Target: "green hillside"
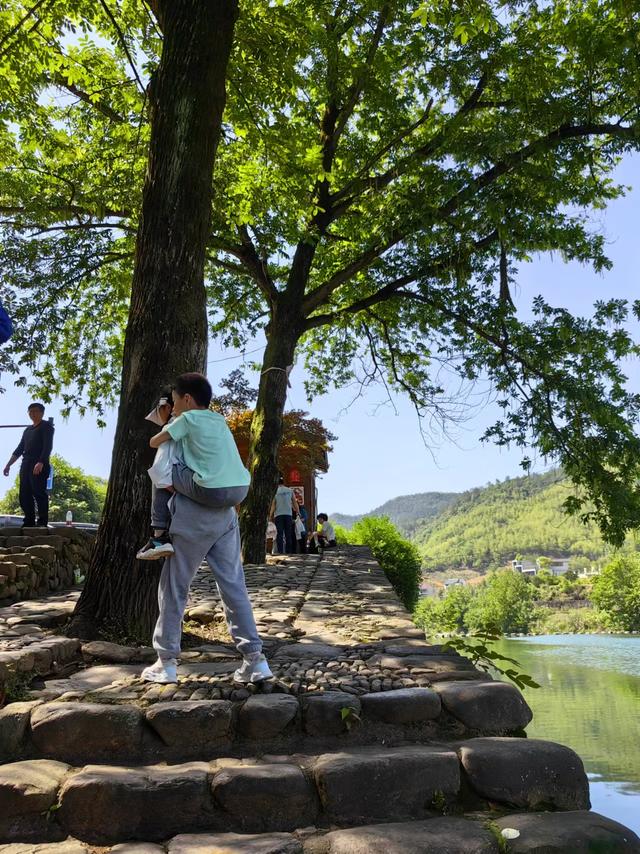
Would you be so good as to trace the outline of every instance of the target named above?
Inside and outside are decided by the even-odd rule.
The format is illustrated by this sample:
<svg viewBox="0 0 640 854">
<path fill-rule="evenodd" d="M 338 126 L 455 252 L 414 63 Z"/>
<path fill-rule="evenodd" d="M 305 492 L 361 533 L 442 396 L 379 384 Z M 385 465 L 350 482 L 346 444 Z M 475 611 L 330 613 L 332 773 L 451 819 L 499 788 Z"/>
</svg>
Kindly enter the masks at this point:
<svg viewBox="0 0 640 854">
<path fill-rule="evenodd" d="M 595 526 L 584 527 L 577 518 L 565 516 L 561 504 L 572 491 L 572 486 L 559 470 L 555 470 L 541 475 L 528 475 L 468 491 L 438 516 L 417 527 L 413 539 L 423 555 L 424 566 L 429 569 L 444 569 L 465 567 L 483 569 L 491 565 L 501 565 L 520 554 L 526 557 L 575 555 L 595 559 L 607 553 L 608 547 L 603 543 Z"/>
<path fill-rule="evenodd" d="M 388 501 L 379 507 L 365 514 L 355 515 L 349 515 L 338 513 L 332 513 L 331 518 L 333 522 L 349 529 L 362 518 L 386 516 L 406 535 L 410 535 L 418 525 L 430 520 L 446 509 L 459 497 L 459 493 L 426 492 L 411 495 L 399 496 Z"/>
</svg>

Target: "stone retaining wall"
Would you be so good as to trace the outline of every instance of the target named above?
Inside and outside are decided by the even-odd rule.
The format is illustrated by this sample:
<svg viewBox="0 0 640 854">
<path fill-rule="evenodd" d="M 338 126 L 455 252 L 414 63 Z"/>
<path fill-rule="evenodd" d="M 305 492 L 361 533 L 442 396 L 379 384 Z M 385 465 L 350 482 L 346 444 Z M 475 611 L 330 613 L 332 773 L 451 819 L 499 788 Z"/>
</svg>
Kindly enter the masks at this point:
<svg viewBox="0 0 640 854">
<path fill-rule="evenodd" d="M 194 762 L 171 766 L 160 765 L 125 768 L 99 765 L 76 769 L 63 762 L 40 759 L 0 766 L 0 803 L 9 808 L 0 813 L 0 840 L 57 840 L 69 835 L 97 845 L 140 839 L 156 842 L 177 833 L 211 830 L 253 833 L 292 831 L 303 827 L 355 826 L 377 821 L 422 819 L 439 814 L 490 808 L 583 810 L 589 807 L 588 781 L 580 758 L 569 748 L 541 740 L 481 738 L 466 741 L 460 746 L 411 744 L 392 748 L 378 747 L 356 748 L 322 754 Z"/>
<path fill-rule="evenodd" d="M 86 571 L 94 534 L 81 529 L 69 528 L 11 528 L 0 528 L 0 607 L 18 601 L 45 595 L 50 592 L 66 589 L 74 585 L 74 571 L 84 575 Z"/>
</svg>

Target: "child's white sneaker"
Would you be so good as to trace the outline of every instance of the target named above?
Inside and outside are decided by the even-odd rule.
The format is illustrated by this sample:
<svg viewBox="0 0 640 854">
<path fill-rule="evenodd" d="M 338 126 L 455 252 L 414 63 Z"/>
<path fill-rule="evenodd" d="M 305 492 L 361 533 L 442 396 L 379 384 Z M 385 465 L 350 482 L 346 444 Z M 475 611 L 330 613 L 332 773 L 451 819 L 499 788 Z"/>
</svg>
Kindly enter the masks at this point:
<svg viewBox="0 0 640 854">
<path fill-rule="evenodd" d="M 243 664 L 234 672 L 234 681 L 242 683 L 257 683 L 274 677 L 270 669 L 265 656 L 261 653 L 257 652 L 243 656 Z"/>
<path fill-rule="evenodd" d="M 159 658 L 156 662 L 142 671 L 141 680 L 152 682 L 163 684 L 177 683 L 177 661 L 175 658 L 163 660 Z"/>
</svg>

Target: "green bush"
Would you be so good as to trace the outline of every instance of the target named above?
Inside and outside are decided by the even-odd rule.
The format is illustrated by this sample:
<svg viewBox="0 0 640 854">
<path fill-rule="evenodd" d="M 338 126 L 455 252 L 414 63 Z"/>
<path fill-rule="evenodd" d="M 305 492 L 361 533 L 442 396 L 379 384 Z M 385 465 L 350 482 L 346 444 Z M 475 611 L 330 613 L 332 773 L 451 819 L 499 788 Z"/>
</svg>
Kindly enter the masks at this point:
<svg viewBox="0 0 640 854">
<path fill-rule="evenodd" d="M 401 536 L 398 530 L 387 517 L 368 517 L 357 522 L 350 532 L 349 543 L 369 546 L 374 557 L 378 561 L 405 607 L 412 611 L 418 599 L 419 585 L 421 578 L 421 559 L 417 548 Z"/>
<path fill-rule="evenodd" d="M 534 592 L 532 586 L 522 574 L 510 569 L 505 569 L 490 574 L 486 582 L 480 586 L 469 608 L 467 615 L 467 623 L 469 628 L 475 631 L 488 631 L 501 633 L 518 632 L 527 632 L 533 615 Z"/>
<path fill-rule="evenodd" d="M 545 608 L 539 608 L 535 622 L 530 629 L 536 634 L 564 634 L 587 633 L 606 630 L 606 619 L 603 613 L 592 608 L 577 608 L 560 611 L 555 611 Z"/>
<path fill-rule="evenodd" d="M 467 622 L 466 618 L 473 596 L 472 590 L 469 586 L 455 585 L 448 589 L 441 598 L 423 597 L 418 603 L 414 612 L 414 620 L 418 626 L 422 627 L 427 635 L 442 632 L 449 633 L 454 632 L 461 633 L 466 631 Z"/>
<path fill-rule="evenodd" d="M 591 597 L 595 605 L 604 613 L 611 628 L 626 631 L 640 631 L 640 555 L 636 554 L 622 554 L 616 557 L 606 565 L 599 576 L 594 580 Z"/>
<path fill-rule="evenodd" d="M 338 524 L 333 523 L 334 530 L 336 537 L 336 541 L 338 545 L 345 545 L 350 543 L 350 536 L 351 532 L 346 528 Z"/>
</svg>

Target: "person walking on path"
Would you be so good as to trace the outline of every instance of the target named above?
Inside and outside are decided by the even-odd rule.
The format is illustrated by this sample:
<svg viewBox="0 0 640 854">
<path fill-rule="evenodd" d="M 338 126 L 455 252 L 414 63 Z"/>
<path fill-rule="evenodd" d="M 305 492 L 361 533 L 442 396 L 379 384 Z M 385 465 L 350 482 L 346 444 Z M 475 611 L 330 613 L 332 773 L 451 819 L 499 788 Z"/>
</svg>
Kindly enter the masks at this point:
<svg viewBox="0 0 640 854">
<path fill-rule="evenodd" d="M 19 500 L 24 516 L 23 527 L 47 527 L 48 523 L 49 502 L 46 486 L 50 471 L 50 458 L 53 444 L 54 428 L 52 423 L 44 420 L 45 406 L 35 401 L 28 408 L 28 415 L 33 424 L 25 429 L 21 440 L 4 469 L 4 475 L 8 477 L 12 464 L 22 457 L 19 478 Z M 37 523 L 35 512 L 37 506 Z"/>
<path fill-rule="evenodd" d="M 284 478 L 280 476 L 277 490 L 272 503 L 271 510 L 277 530 L 277 550 L 280 554 L 296 552 L 296 542 L 293 518 L 293 514 L 298 512 L 298 506 L 293 489 L 284 485 Z"/>
<path fill-rule="evenodd" d="M 192 579 L 203 560 L 207 562 L 214 575 L 232 639 L 243 658 L 242 664 L 234 673 L 235 682 L 256 683 L 272 677 L 257 629 L 246 586 L 241 557 L 241 546 L 236 506 L 247 494 L 250 476 L 242 463 L 233 437 L 223 417 L 209 409 L 212 393 L 211 385 L 202 374 L 188 373 L 179 377 L 172 392 L 174 420 L 151 439 L 150 444 L 156 448 L 169 439 L 177 442 L 183 461 L 173 465 L 173 483 L 175 492 L 169 503 L 170 518 L 169 531 L 173 552 L 165 559 L 158 590 L 159 614 L 153 636 L 153 645 L 158 655 L 157 661 L 142 672 L 142 680 L 166 684 L 177 681 L 177 662 L 181 648 L 182 622 Z M 208 506 L 199 502 L 203 490 L 217 491 L 217 506 Z"/>
</svg>

